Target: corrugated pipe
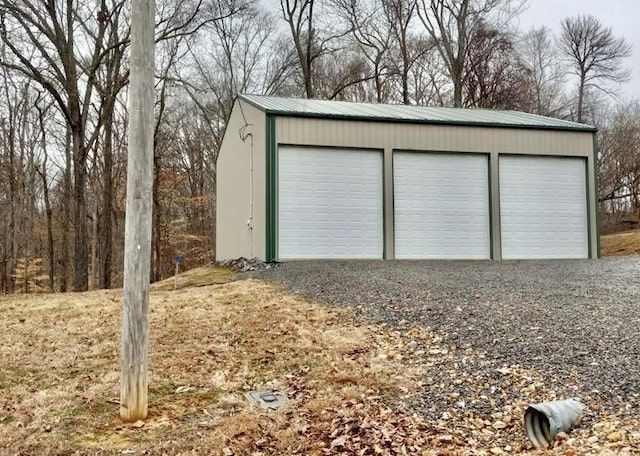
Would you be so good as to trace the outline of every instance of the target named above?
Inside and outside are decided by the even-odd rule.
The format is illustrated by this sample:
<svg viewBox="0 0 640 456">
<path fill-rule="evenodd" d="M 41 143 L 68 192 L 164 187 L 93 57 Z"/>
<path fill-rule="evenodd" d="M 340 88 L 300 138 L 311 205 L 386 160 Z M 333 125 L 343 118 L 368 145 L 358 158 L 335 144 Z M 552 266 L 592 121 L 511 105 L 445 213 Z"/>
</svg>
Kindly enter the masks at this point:
<svg viewBox="0 0 640 456">
<path fill-rule="evenodd" d="M 576 423 L 586 407 L 583 403 L 575 399 L 569 399 L 565 400 L 553 401 L 529 405 L 525 412 L 524 420 L 527 436 L 536 448 L 547 448 L 555 439 L 558 433 L 562 432 L 566 432 Z"/>
</svg>

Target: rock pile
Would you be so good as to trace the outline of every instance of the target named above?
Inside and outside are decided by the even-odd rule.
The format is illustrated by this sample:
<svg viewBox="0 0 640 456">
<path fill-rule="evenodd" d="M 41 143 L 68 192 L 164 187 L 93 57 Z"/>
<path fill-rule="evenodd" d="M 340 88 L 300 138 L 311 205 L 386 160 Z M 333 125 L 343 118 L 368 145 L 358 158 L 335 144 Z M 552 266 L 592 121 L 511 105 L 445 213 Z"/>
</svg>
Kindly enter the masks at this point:
<svg viewBox="0 0 640 456">
<path fill-rule="evenodd" d="M 241 258 L 217 261 L 215 264 L 218 266 L 227 267 L 239 270 L 242 272 L 246 272 L 273 268 L 277 263 L 268 263 L 263 261 L 258 258 L 249 258 L 239 257 Z"/>
</svg>

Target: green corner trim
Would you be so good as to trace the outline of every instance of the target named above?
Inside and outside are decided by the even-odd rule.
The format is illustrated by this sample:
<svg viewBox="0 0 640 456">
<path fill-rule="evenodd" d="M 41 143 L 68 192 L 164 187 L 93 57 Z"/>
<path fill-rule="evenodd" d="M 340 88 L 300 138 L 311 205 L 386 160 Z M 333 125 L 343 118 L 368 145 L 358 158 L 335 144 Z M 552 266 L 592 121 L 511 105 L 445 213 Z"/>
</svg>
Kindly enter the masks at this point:
<svg viewBox="0 0 640 456">
<path fill-rule="evenodd" d="M 601 213 L 599 199 L 599 193 L 600 187 L 599 176 L 600 172 L 599 167 L 599 161 L 598 157 L 599 153 L 599 147 L 597 139 L 597 133 L 593 133 L 593 149 L 594 171 L 594 178 L 595 208 L 594 208 L 596 216 L 596 257 L 601 259 L 601 241 L 600 237 L 601 221 Z"/>
<path fill-rule="evenodd" d="M 382 183 L 381 181 L 382 189 L 382 258 L 386 260 L 390 258 L 387 257 L 387 214 L 389 209 L 387 207 L 387 191 L 386 178 L 387 174 L 386 153 L 387 155 L 386 149 L 381 149 L 382 159 Z M 389 187 L 393 188 L 393 184 Z M 393 151 L 390 153 L 393 154 Z"/>
<path fill-rule="evenodd" d="M 276 180 L 276 171 L 277 167 L 276 160 L 276 143 L 275 116 L 271 115 L 266 115 L 266 145 L 265 149 L 266 153 L 266 228 L 266 244 L 265 260 L 269 262 L 276 260 L 277 256 L 276 241 L 277 243 L 276 228 L 277 209 Z"/>
<path fill-rule="evenodd" d="M 490 253 L 489 257 L 491 260 L 495 259 L 494 252 L 494 240 L 493 238 L 494 234 L 493 221 L 494 217 L 493 210 L 492 206 L 493 206 L 492 175 L 492 167 L 493 163 L 491 153 L 488 153 L 487 156 L 488 180 L 488 199 L 489 221 L 489 239 L 490 243 L 489 245 Z"/>
<path fill-rule="evenodd" d="M 589 160 L 588 158 L 584 160 L 585 172 L 586 198 L 586 211 L 587 225 L 588 247 L 588 258 L 592 259 L 593 248 L 593 244 L 592 239 L 593 229 L 591 219 L 592 206 L 591 201 L 591 197 L 593 184 L 590 183 L 589 174 Z"/>
</svg>

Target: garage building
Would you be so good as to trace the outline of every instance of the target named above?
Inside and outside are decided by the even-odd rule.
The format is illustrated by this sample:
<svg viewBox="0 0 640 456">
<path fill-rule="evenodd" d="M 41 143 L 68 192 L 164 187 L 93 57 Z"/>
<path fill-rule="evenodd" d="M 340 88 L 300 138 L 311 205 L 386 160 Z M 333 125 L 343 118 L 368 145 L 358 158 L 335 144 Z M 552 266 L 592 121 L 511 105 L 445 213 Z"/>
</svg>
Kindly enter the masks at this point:
<svg viewBox="0 0 640 456">
<path fill-rule="evenodd" d="M 596 189 L 597 185 L 595 127 L 521 112 L 373 104 L 242 95 L 236 100 L 225 134 L 217 164 L 217 258 L 257 257 L 269 261 L 304 259 L 471 259 L 596 258 L 599 254 Z"/>
</svg>

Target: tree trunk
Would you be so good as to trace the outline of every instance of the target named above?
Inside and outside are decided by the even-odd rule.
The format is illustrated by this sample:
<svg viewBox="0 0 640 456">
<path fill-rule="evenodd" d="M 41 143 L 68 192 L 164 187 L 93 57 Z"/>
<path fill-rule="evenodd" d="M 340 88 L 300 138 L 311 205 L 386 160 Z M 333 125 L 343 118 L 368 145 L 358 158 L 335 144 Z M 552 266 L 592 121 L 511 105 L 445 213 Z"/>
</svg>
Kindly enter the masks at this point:
<svg viewBox="0 0 640 456">
<path fill-rule="evenodd" d="M 74 291 L 80 292 L 88 290 L 88 254 L 87 241 L 88 237 L 87 222 L 86 189 L 86 158 L 84 142 L 84 135 L 81 127 L 72 127 L 73 144 L 74 184 L 74 201 L 75 205 L 74 218 L 75 231 L 74 244 Z"/>
<path fill-rule="evenodd" d="M 161 222 L 161 211 L 159 195 L 160 165 L 160 158 L 156 152 L 154 156 L 153 199 L 153 245 L 153 253 L 152 257 L 153 263 L 152 274 L 151 278 L 152 282 L 156 282 L 162 279 L 161 254 L 162 227 Z"/>
<path fill-rule="evenodd" d="M 408 105 L 410 104 L 408 79 L 409 65 L 407 56 L 403 56 L 403 60 L 402 83 L 402 90 L 403 104 Z"/>
<path fill-rule="evenodd" d="M 49 292 L 54 292 L 54 247 L 52 225 L 52 212 L 46 174 L 46 160 L 43 169 L 43 175 L 42 175 L 44 194 L 44 198 L 46 214 L 47 232 L 48 260 Z"/>
<path fill-rule="evenodd" d="M 454 107 L 459 108 L 463 107 L 462 106 L 462 86 L 461 81 L 454 81 Z"/>
<path fill-rule="evenodd" d="M 111 288 L 112 263 L 113 253 L 113 225 L 112 221 L 113 213 L 113 134 L 112 126 L 113 118 L 113 104 L 111 103 L 105 107 L 106 111 L 103 151 L 104 155 L 104 179 L 103 208 L 100 226 L 101 230 L 100 250 L 102 255 L 101 274 L 100 287 L 107 289 Z"/>
<path fill-rule="evenodd" d="M 64 175 L 63 190 L 63 200 L 64 202 L 61 218 L 62 236 L 62 250 L 60 258 L 60 292 L 64 292 L 68 291 L 68 284 L 70 260 L 70 248 L 69 235 L 71 216 L 71 190 L 72 184 L 71 173 L 72 165 L 71 150 L 72 146 L 71 141 L 71 132 L 69 127 L 67 127 L 65 150 L 65 157 L 66 163 Z"/>
<path fill-rule="evenodd" d="M 9 118 L 8 146 L 9 158 L 9 202 L 10 206 L 9 225 L 9 237 L 7 257 L 8 281 L 8 290 L 10 294 L 14 292 L 15 281 L 13 275 L 17 260 L 16 237 L 16 207 L 17 203 L 16 190 L 15 161 L 15 126 L 13 120 L 13 113 L 9 113 Z"/>
<path fill-rule="evenodd" d="M 91 279 L 91 289 L 96 290 L 98 287 L 98 279 L 99 275 L 98 270 L 98 217 L 99 215 L 97 198 L 93 205 L 92 224 L 91 249 L 90 263 Z"/>
<path fill-rule="evenodd" d="M 585 81 L 585 77 L 583 74 L 580 78 L 578 95 L 577 122 L 582 124 L 583 120 L 583 109 L 584 97 Z"/>
<path fill-rule="evenodd" d="M 47 177 L 47 169 L 48 159 L 46 137 L 46 132 L 44 122 L 44 114 L 39 108 L 39 120 L 41 132 L 41 145 L 43 154 L 42 171 L 39 172 L 42 180 L 46 219 L 47 239 L 48 261 L 48 275 L 49 279 L 48 284 L 48 292 L 54 292 L 54 250 L 52 224 L 52 211 L 50 201 Z"/>
<path fill-rule="evenodd" d="M 49 276 L 49 292 L 53 294 L 54 284 L 54 273 L 53 230 L 53 212 L 51 209 L 51 201 L 49 197 L 49 184 L 47 181 L 47 166 L 49 159 L 49 155 L 47 152 L 47 132 L 44 123 L 44 117 L 45 111 L 39 107 L 36 102 L 36 107 L 38 110 L 38 119 L 40 126 L 42 154 L 42 171 L 38 171 L 42 180 L 42 187 L 44 202 L 44 208 L 47 219 L 47 272 Z"/>
</svg>

